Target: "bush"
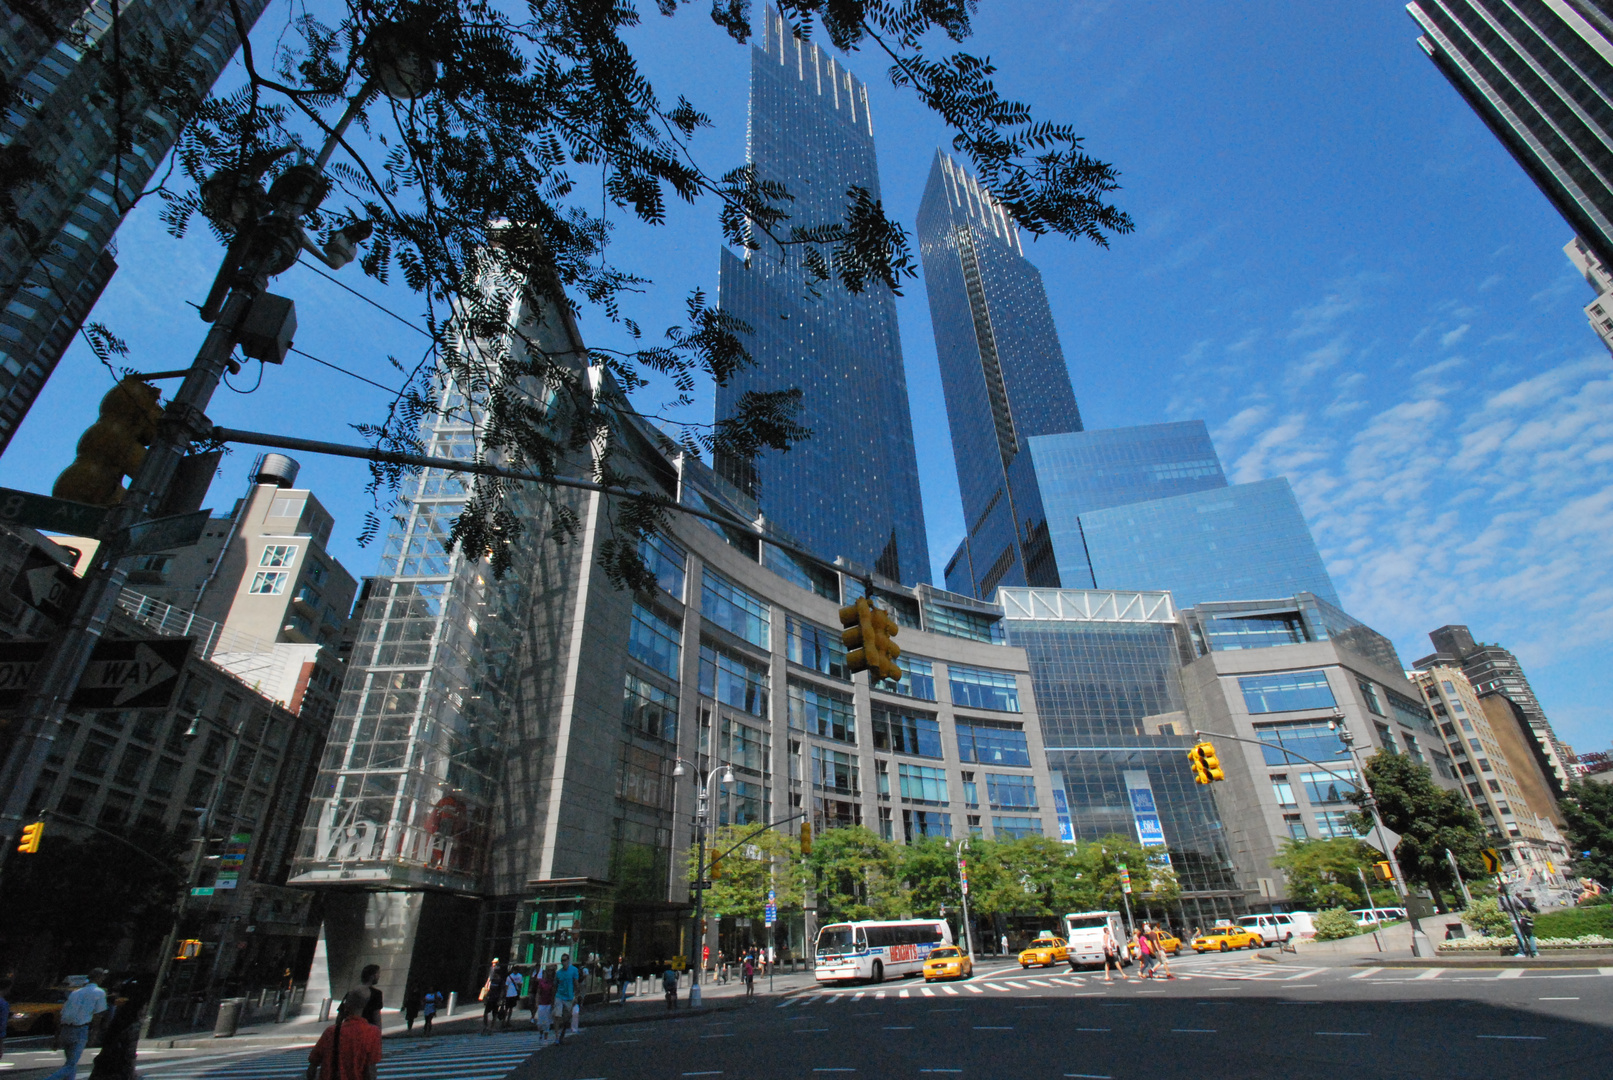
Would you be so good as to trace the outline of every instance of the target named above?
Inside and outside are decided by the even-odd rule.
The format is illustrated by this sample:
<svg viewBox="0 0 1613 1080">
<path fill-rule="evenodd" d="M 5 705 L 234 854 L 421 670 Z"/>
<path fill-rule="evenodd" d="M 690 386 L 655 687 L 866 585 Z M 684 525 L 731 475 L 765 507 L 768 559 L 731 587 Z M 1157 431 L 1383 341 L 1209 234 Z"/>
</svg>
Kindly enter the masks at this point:
<svg viewBox="0 0 1613 1080">
<path fill-rule="evenodd" d="M 1355 916 L 1343 908 L 1336 908 L 1318 913 L 1313 920 L 1316 932 L 1315 936 L 1317 940 L 1333 940 L 1357 936 L 1361 931 Z"/>
<path fill-rule="evenodd" d="M 1493 937 L 1510 937 L 1513 932 L 1511 923 L 1506 913 L 1500 909 L 1497 899 L 1493 897 L 1486 897 L 1475 901 L 1469 909 L 1463 913 L 1463 920 L 1481 935 Z"/>
<path fill-rule="evenodd" d="M 1540 914 L 1535 919 L 1535 935 L 1540 938 L 1577 938 L 1589 935 L 1613 936 L 1613 908 L 1603 905 L 1596 905 Z"/>
</svg>

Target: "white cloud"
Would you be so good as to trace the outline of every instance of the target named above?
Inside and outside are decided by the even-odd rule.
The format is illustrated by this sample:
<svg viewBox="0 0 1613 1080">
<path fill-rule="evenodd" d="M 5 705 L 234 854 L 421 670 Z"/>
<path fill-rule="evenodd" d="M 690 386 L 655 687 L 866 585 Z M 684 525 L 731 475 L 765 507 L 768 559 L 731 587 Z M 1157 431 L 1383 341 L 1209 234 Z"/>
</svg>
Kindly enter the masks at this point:
<svg viewBox="0 0 1613 1080">
<path fill-rule="evenodd" d="M 1471 328 L 1470 324 L 1465 323 L 1442 335 L 1440 340 L 1442 348 L 1450 348 L 1459 342 L 1468 332 Z"/>
</svg>

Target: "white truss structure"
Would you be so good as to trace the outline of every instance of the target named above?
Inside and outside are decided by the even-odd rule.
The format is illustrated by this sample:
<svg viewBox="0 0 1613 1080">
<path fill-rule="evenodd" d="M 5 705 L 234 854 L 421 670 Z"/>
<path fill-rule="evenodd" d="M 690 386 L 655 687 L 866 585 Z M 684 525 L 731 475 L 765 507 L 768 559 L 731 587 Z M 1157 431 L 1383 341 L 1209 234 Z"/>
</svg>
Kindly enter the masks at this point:
<svg viewBox="0 0 1613 1080">
<path fill-rule="evenodd" d="M 999 587 L 997 597 L 1008 620 L 1147 623 L 1170 623 L 1177 620 L 1171 593 L 1167 591 L 1122 591 Z"/>
</svg>

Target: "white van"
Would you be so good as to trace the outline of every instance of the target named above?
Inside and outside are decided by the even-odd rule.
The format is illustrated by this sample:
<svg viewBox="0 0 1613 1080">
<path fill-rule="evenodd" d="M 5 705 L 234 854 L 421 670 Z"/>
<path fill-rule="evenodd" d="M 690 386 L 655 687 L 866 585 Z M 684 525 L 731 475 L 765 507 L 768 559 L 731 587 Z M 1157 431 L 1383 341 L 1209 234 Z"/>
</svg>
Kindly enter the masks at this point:
<svg viewBox="0 0 1613 1080">
<path fill-rule="evenodd" d="M 1407 916 L 1406 909 L 1399 907 L 1386 907 L 1384 908 L 1371 908 L 1351 910 L 1350 914 L 1356 918 L 1358 927 L 1367 927 L 1377 924 L 1384 924 L 1405 920 Z"/>
<path fill-rule="evenodd" d="M 1072 970 L 1082 966 L 1104 966 L 1103 931 L 1106 925 L 1122 950 L 1122 965 L 1130 964 L 1125 952 L 1126 935 L 1119 911 L 1090 911 L 1063 915 L 1063 921 L 1068 947 L 1068 959 Z"/>
<path fill-rule="evenodd" d="M 1237 920 L 1239 926 L 1261 933 L 1264 945 L 1271 945 L 1292 939 L 1314 939 L 1315 928 L 1310 912 L 1290 912 L 1286 913 L 1268 913 L 1246 916 Z"/>
</svg>

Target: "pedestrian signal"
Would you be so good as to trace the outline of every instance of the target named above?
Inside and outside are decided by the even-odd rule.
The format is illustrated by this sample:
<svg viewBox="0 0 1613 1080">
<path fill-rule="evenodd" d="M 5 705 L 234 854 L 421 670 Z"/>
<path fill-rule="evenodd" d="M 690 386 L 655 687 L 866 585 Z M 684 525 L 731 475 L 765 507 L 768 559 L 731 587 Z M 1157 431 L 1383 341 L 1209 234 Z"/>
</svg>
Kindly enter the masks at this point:
<svg viewBox="0 0 1613 1080">
<path fill-rule="evenodd" d="M 39 852 L 44 823 L 40 821 L 24 826 L 17 849 L 18 853 L 35 853 Z"/>
<path fill-rule="evenodd" d="M 179 960 L 184 960 L 197 958 L 201 954 L 203 941 L 196 939 L 186 939 L 179 942 L 179 950 L 174 959 Z"/>
<path fill-rule="evenodd" d="M 51 492 L 55 497 L 96 506 L 111 506 L 120 502 L 126 490 L 121 483 L 123 476 L 134 476 L 143 462 L 147 447 L 155 437 L 163 413 L 158 404 L 158 389 L 132 374 L 124 378 L 107 393 L 100 402 L 98 419 L 78 440 L 75 459 L 56 479 Z"/>
<path fill-rule="evenodd" d="M 848 650 L 847 666 L 851 673 L 868 670 L 873 680 L 900 681 L 904 672 L 895 662 L 902 650 L 892 640 L 899 632 L 899 626 L 888 612 L 873 606 L 864 596 L 853 604 L 840 609 L 839 614 L 843 629 L 842 642 Z"/>
<path fill-rule="evenodd" d="M 1391 863 L 1387 861 L 1379 861 L 1374 864 L 1374 869 L 1376 877 L 1385 882 L 1392 882 L 1394 879 L 1393 869 Z"/>
<path fill-rule="evenodd" d="M 802 856 L 811 854 L 812 838 L 812 825 L 810 821 L 803 820 L 800 829 L 800 848 Z"/>
</svg>

